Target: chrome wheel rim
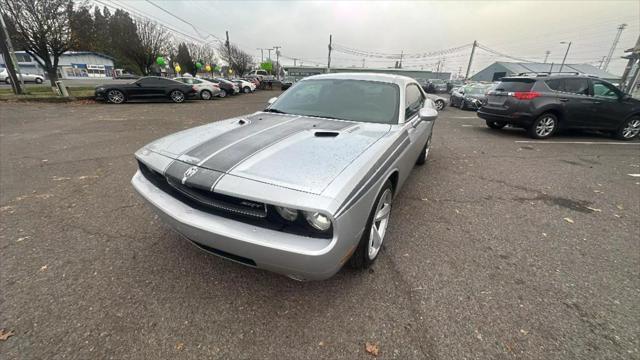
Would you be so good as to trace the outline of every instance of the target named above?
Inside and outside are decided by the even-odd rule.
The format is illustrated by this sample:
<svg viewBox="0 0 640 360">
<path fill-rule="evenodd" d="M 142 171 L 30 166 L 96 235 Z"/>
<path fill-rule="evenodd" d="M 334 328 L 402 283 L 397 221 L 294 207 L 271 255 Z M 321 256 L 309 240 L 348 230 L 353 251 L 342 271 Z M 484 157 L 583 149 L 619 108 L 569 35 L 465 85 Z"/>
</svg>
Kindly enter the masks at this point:
<svg viewBox="0 0 640 360">
<path fill-rule="evenodd" d="M 227 93 L 226 95 L 226 91 L 221 91 L 220 96 L 222 98 L 226 97 Z"/>
<path fill-rule="evenodd" d="M 171 94 L 171 99 L 175 102 L 182 102 L 184 99 L 184 95 L 182 92 L 178 91 L 173 91 Z"/>
<path fill-rule="evenodd" d="M 436 109 L 440 111 L 441 110 L 444 108 L 444 102 L 442 101 L 436 101 Z"/>
<path fill-rule="evenodd" d="M 119 103 L 123 102 L 124 98 L 124 97 L 123 93 L 117 90 L 111 90 L 110 92 L 109 90 L 108 97 L 109 101 L 113 103 Z"/>
<path fill-rule="evenodd" d="M 392 194 L 391 189 L 386 189 L 382 195 L 377 205 L 370 231 L 370 237 L 368 245 L 368 251 L 367 253 L 370 260 L 375 259 L 381 248 L 385 236 L 389 221 L 392 201 Z"/>
<path fill-rule="evenodd" d="M 209 100 L 211 97 L 211 93 L 208 91 L 203 91 L 201 94 L 201 98 L 204 100 Z"/>
<path fill-rule="evenodd" d="M 536 127 L 535 131 L 538 136 L 543 137 L 547 136 L 551 134 L 555 128 L 555 120 L 551 117 L 545 117 L 540 120 L 536 126 Z"/>
<path fill-rule="evenodd" d="M 636 136 L 640 133 L 640 119 L 632 119 L 623 130 L 622 133 L 623 137 L 628 139 L 632 138 Z"/>
</svg>

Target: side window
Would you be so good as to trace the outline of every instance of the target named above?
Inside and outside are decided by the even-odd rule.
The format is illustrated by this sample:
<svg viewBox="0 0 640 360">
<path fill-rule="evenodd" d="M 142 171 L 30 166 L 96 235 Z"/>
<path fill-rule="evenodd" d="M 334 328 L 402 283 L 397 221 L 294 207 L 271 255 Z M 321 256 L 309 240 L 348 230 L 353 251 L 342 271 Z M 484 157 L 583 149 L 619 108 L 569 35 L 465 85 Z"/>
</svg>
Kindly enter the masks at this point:
<svg viewBox="0 0 640 360">
<path fill-rule="evenodd" d="M 562 79 L 553 79 L 551 80 L 547 80 L 546 83 L 549 88 L 555 91 L 563 91 L 564 85 L 564 80 Z"/>
<path fill-rule="evenodd" d="M 594 96 L 599 97 L 614 99 L 618 99 L 618 93 L 615 88 L 611 85 L 594 79 L 593 84 L 593 90 Z"/>
<path fill-rule="evenodd" d="M 405 96 L 405 120 L 409 119 L 419 112 L 422 107 L 424 103 L 424 98 L 418 87 L 414 84 L 407 85 Z"/>
<path fill-rule="evenodd" d="M 582 95 L 589 95 L 589 84 L 587 79 L 577 78 L 568 78 L 564 80 L 565 85 L 564 86 L 564 91 L 567 92 Z"/>
<path fill-rule="evenodd" d="M 202 80 L 194 79 L 192 79 L 192 84 L 202 84 L 203 82 Z"/>
</svg>

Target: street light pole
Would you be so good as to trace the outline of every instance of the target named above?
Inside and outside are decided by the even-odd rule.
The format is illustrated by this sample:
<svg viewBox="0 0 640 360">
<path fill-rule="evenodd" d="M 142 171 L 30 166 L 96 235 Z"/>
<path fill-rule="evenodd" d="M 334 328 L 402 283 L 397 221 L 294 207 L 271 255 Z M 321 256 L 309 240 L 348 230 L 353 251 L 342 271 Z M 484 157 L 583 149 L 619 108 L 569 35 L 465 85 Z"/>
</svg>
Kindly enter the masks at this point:
<svg viewBox="0 0 640 360">
<path fill-rule="evenodd" d="M 559 72 L 562 72 L 563 67 L 565 63 L 566 59 L 570 49 L 572 43 L 571 40 L 568 44 L 563 60 L 561 64 Z M 561 44 L 566 44 L 568 43 L 563 41 Z"/>
</svg>

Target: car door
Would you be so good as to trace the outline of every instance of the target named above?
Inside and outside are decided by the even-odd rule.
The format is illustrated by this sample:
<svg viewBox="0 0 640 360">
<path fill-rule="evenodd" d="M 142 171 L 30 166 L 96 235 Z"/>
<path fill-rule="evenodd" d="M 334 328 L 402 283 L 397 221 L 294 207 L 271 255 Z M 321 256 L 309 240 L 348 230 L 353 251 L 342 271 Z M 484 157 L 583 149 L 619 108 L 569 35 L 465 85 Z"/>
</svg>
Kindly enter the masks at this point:
<svg viewBox="0 0 640 360">
<path fill-rule="evenodd" d="M 406 85 L 405 94 L 405 122 L 407 131 L 411 142 L 410 151 L 412 161 L 416 160 L 427 140 L 430 133 L 433 122 L 428 122 L 422 121 L 419 117 L 419 112 L 425 104 L 426 98 L 419 86 L 414 83 Z"/>
<path fill-rule="evenodd" d="M 148 94 L 151 78 L 142 78 L 135 82 L 129 86 L 127 86 L 127 97 L 132 98 L 143 98 L 148 96 Z"/>
<path fill-rule="evenodd" d="M 593 114 L 593 108 L 594 100 L 590 93 L 590 84 L 587 78 L 576 77 L 574 78 L 564 78 L 560 85 L 560 93 L 557 100 L 563 104 L 564 118 L 560 123 L 565 122 L 564 127 L 579 128 L 588 128 Z"/>
<path fill-rule="evenodd" d="M 623 94 L 613 85 L 597 79 L 591 79 L 592 86 L 593 104 L 593 114 L 590 118 L 590 124 L 593 128 L 613 130 L 618 128 L 627 115 L 628 107 L 622 100 Z"/>
</svg>

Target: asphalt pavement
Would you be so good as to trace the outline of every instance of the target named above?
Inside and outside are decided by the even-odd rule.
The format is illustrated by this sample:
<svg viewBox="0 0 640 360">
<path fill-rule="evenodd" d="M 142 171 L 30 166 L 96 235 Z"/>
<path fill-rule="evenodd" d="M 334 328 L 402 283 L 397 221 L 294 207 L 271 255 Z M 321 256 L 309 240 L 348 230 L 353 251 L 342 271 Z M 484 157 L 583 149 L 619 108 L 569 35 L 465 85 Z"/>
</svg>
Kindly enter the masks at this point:
<svg viewBox="0 0 640 360">
<path fill-rule="evenodd" d="M 381 256 L 368 272 L 345 269 L 325 282 L 301 282 L 236 264 L 201 252 L 162 225 L 131 188 L 130 179 L 136 169 L 133 152 L 153 139 L 190 127 L 262 109 L 275 90 L 211 101 L 193 101 L 183 104 L 161 103 L 102 104 L 89 101 L 60 104 L 0 102 L 0 330 L 0 339 L 14 333 L 0 344 L 0 359 L 372 359 L 376 349 L 379 359 L 640 359 L 640 165 L 640 142 L 623 143 L 599 134 L 569 133 L 544 141 L 532 141 L 519 129 L 490 130 L 471 112 L 447 108 L 436 122 L 432 150 L 426 166 L 416 168 L 395 200 L 391 224 Z"/>
</svg>

